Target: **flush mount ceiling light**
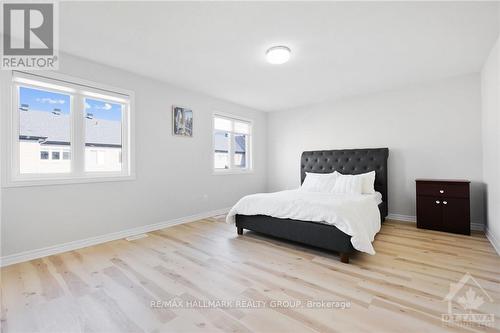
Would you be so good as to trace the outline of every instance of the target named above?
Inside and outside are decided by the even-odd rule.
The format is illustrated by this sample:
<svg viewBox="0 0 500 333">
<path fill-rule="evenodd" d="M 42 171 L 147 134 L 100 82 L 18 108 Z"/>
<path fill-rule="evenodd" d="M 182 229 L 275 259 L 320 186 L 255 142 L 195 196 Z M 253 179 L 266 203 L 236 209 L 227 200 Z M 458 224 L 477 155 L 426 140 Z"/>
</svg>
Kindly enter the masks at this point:
<svg viewBox="0 0 500 333">
<path fill-rule="evenodd" d="M 266 61 L 272 64 L 281 64 L 285 63 L 289 60 L 291 55 L 291 49 L 285 46 L 276 46 L 269 48 L 266 52 Z"/>
</svg>

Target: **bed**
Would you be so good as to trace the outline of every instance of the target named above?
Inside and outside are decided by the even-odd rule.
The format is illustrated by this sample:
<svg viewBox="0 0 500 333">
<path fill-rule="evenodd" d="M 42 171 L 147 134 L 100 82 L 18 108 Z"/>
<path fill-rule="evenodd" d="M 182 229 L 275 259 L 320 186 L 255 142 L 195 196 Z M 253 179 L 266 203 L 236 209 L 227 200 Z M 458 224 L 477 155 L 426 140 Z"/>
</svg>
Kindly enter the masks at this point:
<svg viewBox="0 0 500 333">
<path fill-rule="evenodd" d="M 303 220 L 280 218 L 264 215 L 249 215 L 235 214 L 235 223 L 238 235 L 242 235 L 244 229 L 250 230 L 276 237 L 309 245 L 339 253 L 341 261 L 345 263 L 349 263 L 349 255 L 356 251 L 351 242 L 351 236 L 340 230 L 334 225 Z M 302 153 L 300 173 L 302 185 L 306 176 L 306 172 L 319 173 L 330 173 L 337 171 L 343 174 L 360 174 L 375 170 L 374 190 L 381 193 L 382 201 L 378 206 L 378 210 L 381 223 L 386 218 L 388 209 L 387 176 L 387 161 L 389 152 L 388 148 L 371 148 L 365 149 L 324 150 L 320 151 L 306 151 Z"/>
</svg>

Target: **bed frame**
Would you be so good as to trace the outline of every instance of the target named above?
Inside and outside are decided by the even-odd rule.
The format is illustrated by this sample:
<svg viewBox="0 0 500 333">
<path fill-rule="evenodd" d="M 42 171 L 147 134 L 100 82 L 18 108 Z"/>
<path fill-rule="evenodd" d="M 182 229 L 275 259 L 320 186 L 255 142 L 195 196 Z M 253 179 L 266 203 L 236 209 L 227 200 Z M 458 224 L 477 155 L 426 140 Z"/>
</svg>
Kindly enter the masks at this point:
<svg viewBox="0 0 500 333">
<path fill-rule="evenodd" d="M 237 234 L 242 235 L 244 229 L 251 230 L 276 237 L 297 242 L 333 251 L 339 252 L 341 261 L 345 263 L 349 263 L 349 255 L 355 251 L 350 241 L 351 237 L 332 225 L 316 222 L 277 218 L 264 215 L 236 215 Z M 306 172 L 323 173 L 331 173 L 335 170 L 343 174 L 359 174 L 371 171 L 376 171 L 375 184 L 375 190 L 382 194 L 382 202 L 379 207 L 382 222 L 387 215 L 388 207 L 387 184 L 387 161 L 389 152 L 388 148 L 373 148 L 369 149 L 352 149 L 338 150 L 306 151 L 301 154 L 301 184 L 304 180 Z"/>
</svg>

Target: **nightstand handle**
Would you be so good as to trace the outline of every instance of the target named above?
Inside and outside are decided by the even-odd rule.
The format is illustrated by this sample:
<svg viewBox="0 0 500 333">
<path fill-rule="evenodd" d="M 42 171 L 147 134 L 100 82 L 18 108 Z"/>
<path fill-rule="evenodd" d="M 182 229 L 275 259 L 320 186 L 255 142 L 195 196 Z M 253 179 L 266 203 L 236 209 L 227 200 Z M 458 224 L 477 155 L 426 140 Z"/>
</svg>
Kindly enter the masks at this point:
<svg viewBox="0 0 500 333">
<path fill-rule="evenodd" d="M 447 203 L 447 201 L 443 201 L 443 204 L 446 205 Z"/>
<path fill-rule="evenodd" d="M 444 193 L 444 190 L 442 190 L 438 191 L 442 194 Z"/>
<path fill-rule="evenodd" d="M 436 204 L 440 204 L 440 201 L 438 200 L 436 200 Z"/>
</svg>

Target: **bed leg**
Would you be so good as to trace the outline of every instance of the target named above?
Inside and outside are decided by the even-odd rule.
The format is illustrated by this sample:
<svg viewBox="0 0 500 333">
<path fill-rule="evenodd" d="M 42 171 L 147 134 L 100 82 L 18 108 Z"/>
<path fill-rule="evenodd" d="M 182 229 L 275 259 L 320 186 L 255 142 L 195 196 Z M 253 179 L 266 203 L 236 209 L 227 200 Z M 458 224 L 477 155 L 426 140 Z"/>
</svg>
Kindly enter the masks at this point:
<svg viewBox="0 0 500 333">
<path fill-rule="evenodd" d="M 243 233 L 243 228 L 241 227 L 237 227 L 237 233 L 238 235 L 242 235 Z"/>
<path fill-rule="evenodd" d="M 342 263 L 347 263 L 345 264 L 349 263 L 349 255 L 346 253 L 340 253 L 340 259 Z"/>
</svg>

